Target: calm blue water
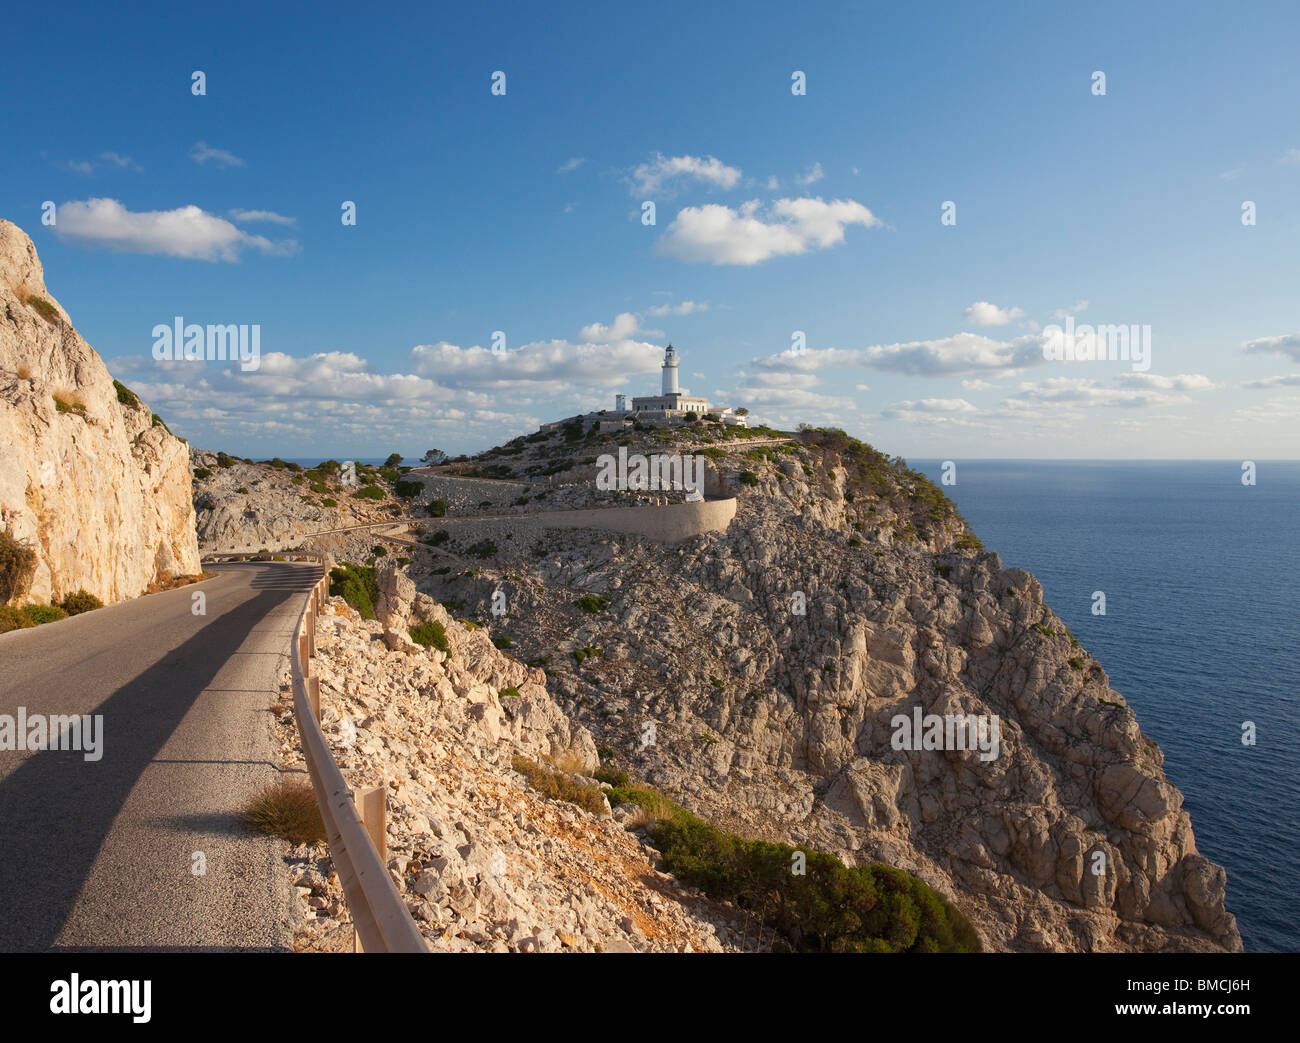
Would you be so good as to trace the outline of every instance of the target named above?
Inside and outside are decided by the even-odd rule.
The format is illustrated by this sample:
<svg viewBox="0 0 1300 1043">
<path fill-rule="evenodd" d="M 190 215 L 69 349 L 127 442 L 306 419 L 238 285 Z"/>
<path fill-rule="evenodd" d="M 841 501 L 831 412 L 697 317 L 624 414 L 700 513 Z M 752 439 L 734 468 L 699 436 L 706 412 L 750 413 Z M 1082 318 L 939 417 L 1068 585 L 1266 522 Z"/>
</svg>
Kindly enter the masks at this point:
<svg viewBox="0 0 1300 1043">
<path fill-rule="evenodd" d="M 1004 566 L 1026 567 L 1042 581 L 1045 600 L 1105 668 L 1113 686 L 1132 705 L 1142 729 L 1164 749 L 1166 775 L 1183 792 L 1200 851 L 1228 871 L 1228 900 L 1249 951 L 1300 951 L 1300 876 L 1296 847 L 1300 839 L 1300 603 L 1296 587 L 1300 540 L 1300 462 L 1258 462 L 1258 485 L 1243 487 L 1239 462 L 957 461 L 957 485 L 944 488 L 985 545 L 1000 554 Z M 939 483 L 940 461 L 911 461 L 912 465 Z M 1249 720 L 1258 728 L 1255 747 L 1242 745 L 1242 722 Z M 1107 615 L 1092 615 L 1092 593 L 1105 592 Z"/>
</svg>

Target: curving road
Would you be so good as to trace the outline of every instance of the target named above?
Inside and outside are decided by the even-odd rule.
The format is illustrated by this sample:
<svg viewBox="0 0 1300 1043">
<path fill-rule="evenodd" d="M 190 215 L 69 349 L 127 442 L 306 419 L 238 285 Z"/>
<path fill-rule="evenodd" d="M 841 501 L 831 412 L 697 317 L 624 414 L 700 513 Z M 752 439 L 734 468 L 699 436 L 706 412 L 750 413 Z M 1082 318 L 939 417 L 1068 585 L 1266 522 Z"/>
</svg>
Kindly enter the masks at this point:
<svg viewBox="0 0 1300 1043">
<path fill-rule="evenodd" d="M 103 717 L 102 757 L 90 762 L 79 751 L 0 751 L 0 951 L 69 950 L 283 950 L 291 947 L 293 912 L 283 842 L 248 832 L 238 814 L 251 795 L 278 775 L 270 709 L 277 696 L 302 598 L 321 573 L 316 566 L 276 563 L 209 566 L 216 578 L 0 637 L 0 715 L 97 714 Z M 206 616 L 192 614 L 194 593 L 206 596 Z M 206 862 L 204 875 L 195 875 L 199 851 Z"/>
</svg>

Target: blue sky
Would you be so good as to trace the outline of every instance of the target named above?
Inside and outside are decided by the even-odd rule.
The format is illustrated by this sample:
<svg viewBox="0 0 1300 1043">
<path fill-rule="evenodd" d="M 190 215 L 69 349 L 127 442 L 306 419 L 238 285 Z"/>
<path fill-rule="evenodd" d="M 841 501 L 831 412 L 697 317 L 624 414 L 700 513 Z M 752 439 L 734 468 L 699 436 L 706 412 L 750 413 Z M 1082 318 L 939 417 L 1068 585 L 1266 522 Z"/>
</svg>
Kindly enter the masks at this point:
<svg viewBox="0 0 1300 1043">
<path fill-rule="evenodd" d="M 778 425 L 836 424 L 889 452 L 918 457 L 1300 457 L 1300 109 L 1299 16 L 1294 5 L 1073 5 L 663 4 L 650 9 L 613 4 L 358 8 L 327 3 L 304 15 L 273 5 L 76 7 L 11 12 L 8 61 L 0 69 L 6 147 L 0 155 L 0 212 L 34 237 L 51 291 L 117 375 L 195 445 L 250 455 L 354 457 L 486 448 L 555 418 L 656 389 L 663 345 L 679 347 L 685 387 Z M 254 373 L 220 362 L 155 361 L 152 328 L 180 316 L 192 324 L 259 324 L 262 364 Z M 1151 363 L 1044 360 L 1047 326 L 1074 322 L 1150 326 Z M 342 202 L 356 203 L 356 226 L 340 222 Z M 44 201 L 57 203 L 55 226 L 40 223 Z M 206 95 L 192 94 L 192 71 L 205 72 Z M 940 223 L 943 202 L 955 202 L 956 224 Z M 656 203 L 656 225 L 641 223 L 645 200 Z M 806 95 L 791 93 L 794 71 L 806 74 Z M 491 94 L 494 71 L 505 72 L 505 95 Z M 1255 203 L 1256 224 L 1242 225 L 1244 202 Z"/>
</svg>

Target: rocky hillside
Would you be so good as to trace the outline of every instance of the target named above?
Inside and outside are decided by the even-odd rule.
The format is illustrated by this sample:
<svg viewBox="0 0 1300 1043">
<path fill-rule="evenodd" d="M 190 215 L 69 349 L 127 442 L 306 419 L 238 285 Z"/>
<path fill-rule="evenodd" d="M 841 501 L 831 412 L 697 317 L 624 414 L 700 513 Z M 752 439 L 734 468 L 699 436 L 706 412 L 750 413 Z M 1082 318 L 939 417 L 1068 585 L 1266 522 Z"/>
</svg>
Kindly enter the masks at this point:
<svg viewBox="0 0 1300 1043">
<path fill-rule="evenodd" d="M 200 573 L 187 447 L 130 390 L 114 382 L 100 357 L 73 327 L 70 318 L 45 285 L 43 270 L 32 241 L 18 226 L 0 219 L 0 530 L 35 552 L 35 568 L 26 585 L 9 600 L 46 603 L 82 589 L 107 603 L 133 597 L 178 577 Z"/>
<path fill-rule="evenodd" d="M 808 431 L 767 447 L 730 446 L 724 432 L 684 431 L 549 440 L 555 473 L 592 471 L 594 456 L 626 443 L 633 452 L 703 451 L 710 457 L 719 485 L 740 497 L 731 529 L 670 547 L 600 532 L 551 530 L 542 539 L 482 541 L 468 525 L 417 554 L 410 569 L 421 591 L 481 625 L 522 659 L 545 670 L 549 690 L 567 715 L 588 728 L 611 762 L 705 818 L 751 837 L 815 845 L 854 865 L 877 861 L 907 869 L 959 904 L 994 951 L 1240 950 L 1235 920 L 1225 909 L 1225 871 L 1198 854 L 1181 795 L 1163 774 L 1161 752 L 1093 659 L 1046 604 L 1035 578 L 984 550 L 946 498 L 922 476 L 836 431 Z M 958 749 L 896 749 L 894 721 L 921 714 L 981 715 L 1000 724 L 1000 747 L 993 757 Z M 502 459 L 498 450 L 469 465 Z"/>
<path fill-rule="evenodd" d="M 278 549 L 301 542 L 303 536 L 324 531 L 393 519 L 402 513 L 403 496 L 414 497 L 422 486 L 404 483 L 402 474 L 410 468 L 356 466 L 355 482 L 345 475 L 339 461 L 324 461 L 312 469 L 278 459 L 256 462 L 219 452 L 191 450 L 195 478 L 193 498 L 199 544 L 202 552 Z"/>
<path fill-rule="evenodd" d="M 588 730 L 571 724 L 546 693 L 544 672 L 524 666 L 493 646 L 485 631 L 460 625 L 389 563 L 380 567 L 379 619 L 364 620 L 338 596 L 318 620 L 317 641 L 324 729 L 350 785 L 389 785 L 389 868 L 433 951 L 460 951 L 718 951 L 745 946 L 746 924 L 655 868 L 653 850 L 623 826 L 628 814 L 613 816 L 548 798 L 532 789 L 514 765 L 561 764 L 566 772 L 590 772 L 599 761 Z M 306 924 L 297 941 L 303 951 L 350 948 L 352 934 L 338 881 L 324 846 L 296 848 L 292 871 Z M 287 686 L 278 716 L 284 757 L 289 764 L 302 763 L 293 731 L 292 699 Z M 407 634 L 411 625 L 437 628 L 439 648 L 415 645 Z"/>
</svg>

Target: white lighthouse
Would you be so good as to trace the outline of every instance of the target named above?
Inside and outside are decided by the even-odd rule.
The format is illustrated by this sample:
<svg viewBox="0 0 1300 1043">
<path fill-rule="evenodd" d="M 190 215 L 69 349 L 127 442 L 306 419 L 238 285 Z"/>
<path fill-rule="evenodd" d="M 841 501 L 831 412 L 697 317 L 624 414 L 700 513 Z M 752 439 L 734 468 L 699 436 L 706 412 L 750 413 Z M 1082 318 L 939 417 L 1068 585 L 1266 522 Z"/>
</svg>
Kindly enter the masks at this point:
<svg viewBox="0 0 1300 1043">
<path fill-rule="evenodd" d="M 666 396 L 679 394 L 678 373 L 678 362 L 677 353 L 670 343 L 667 347 L 662 368 L 662 388 L 661 395 Z"/>
</svg>

